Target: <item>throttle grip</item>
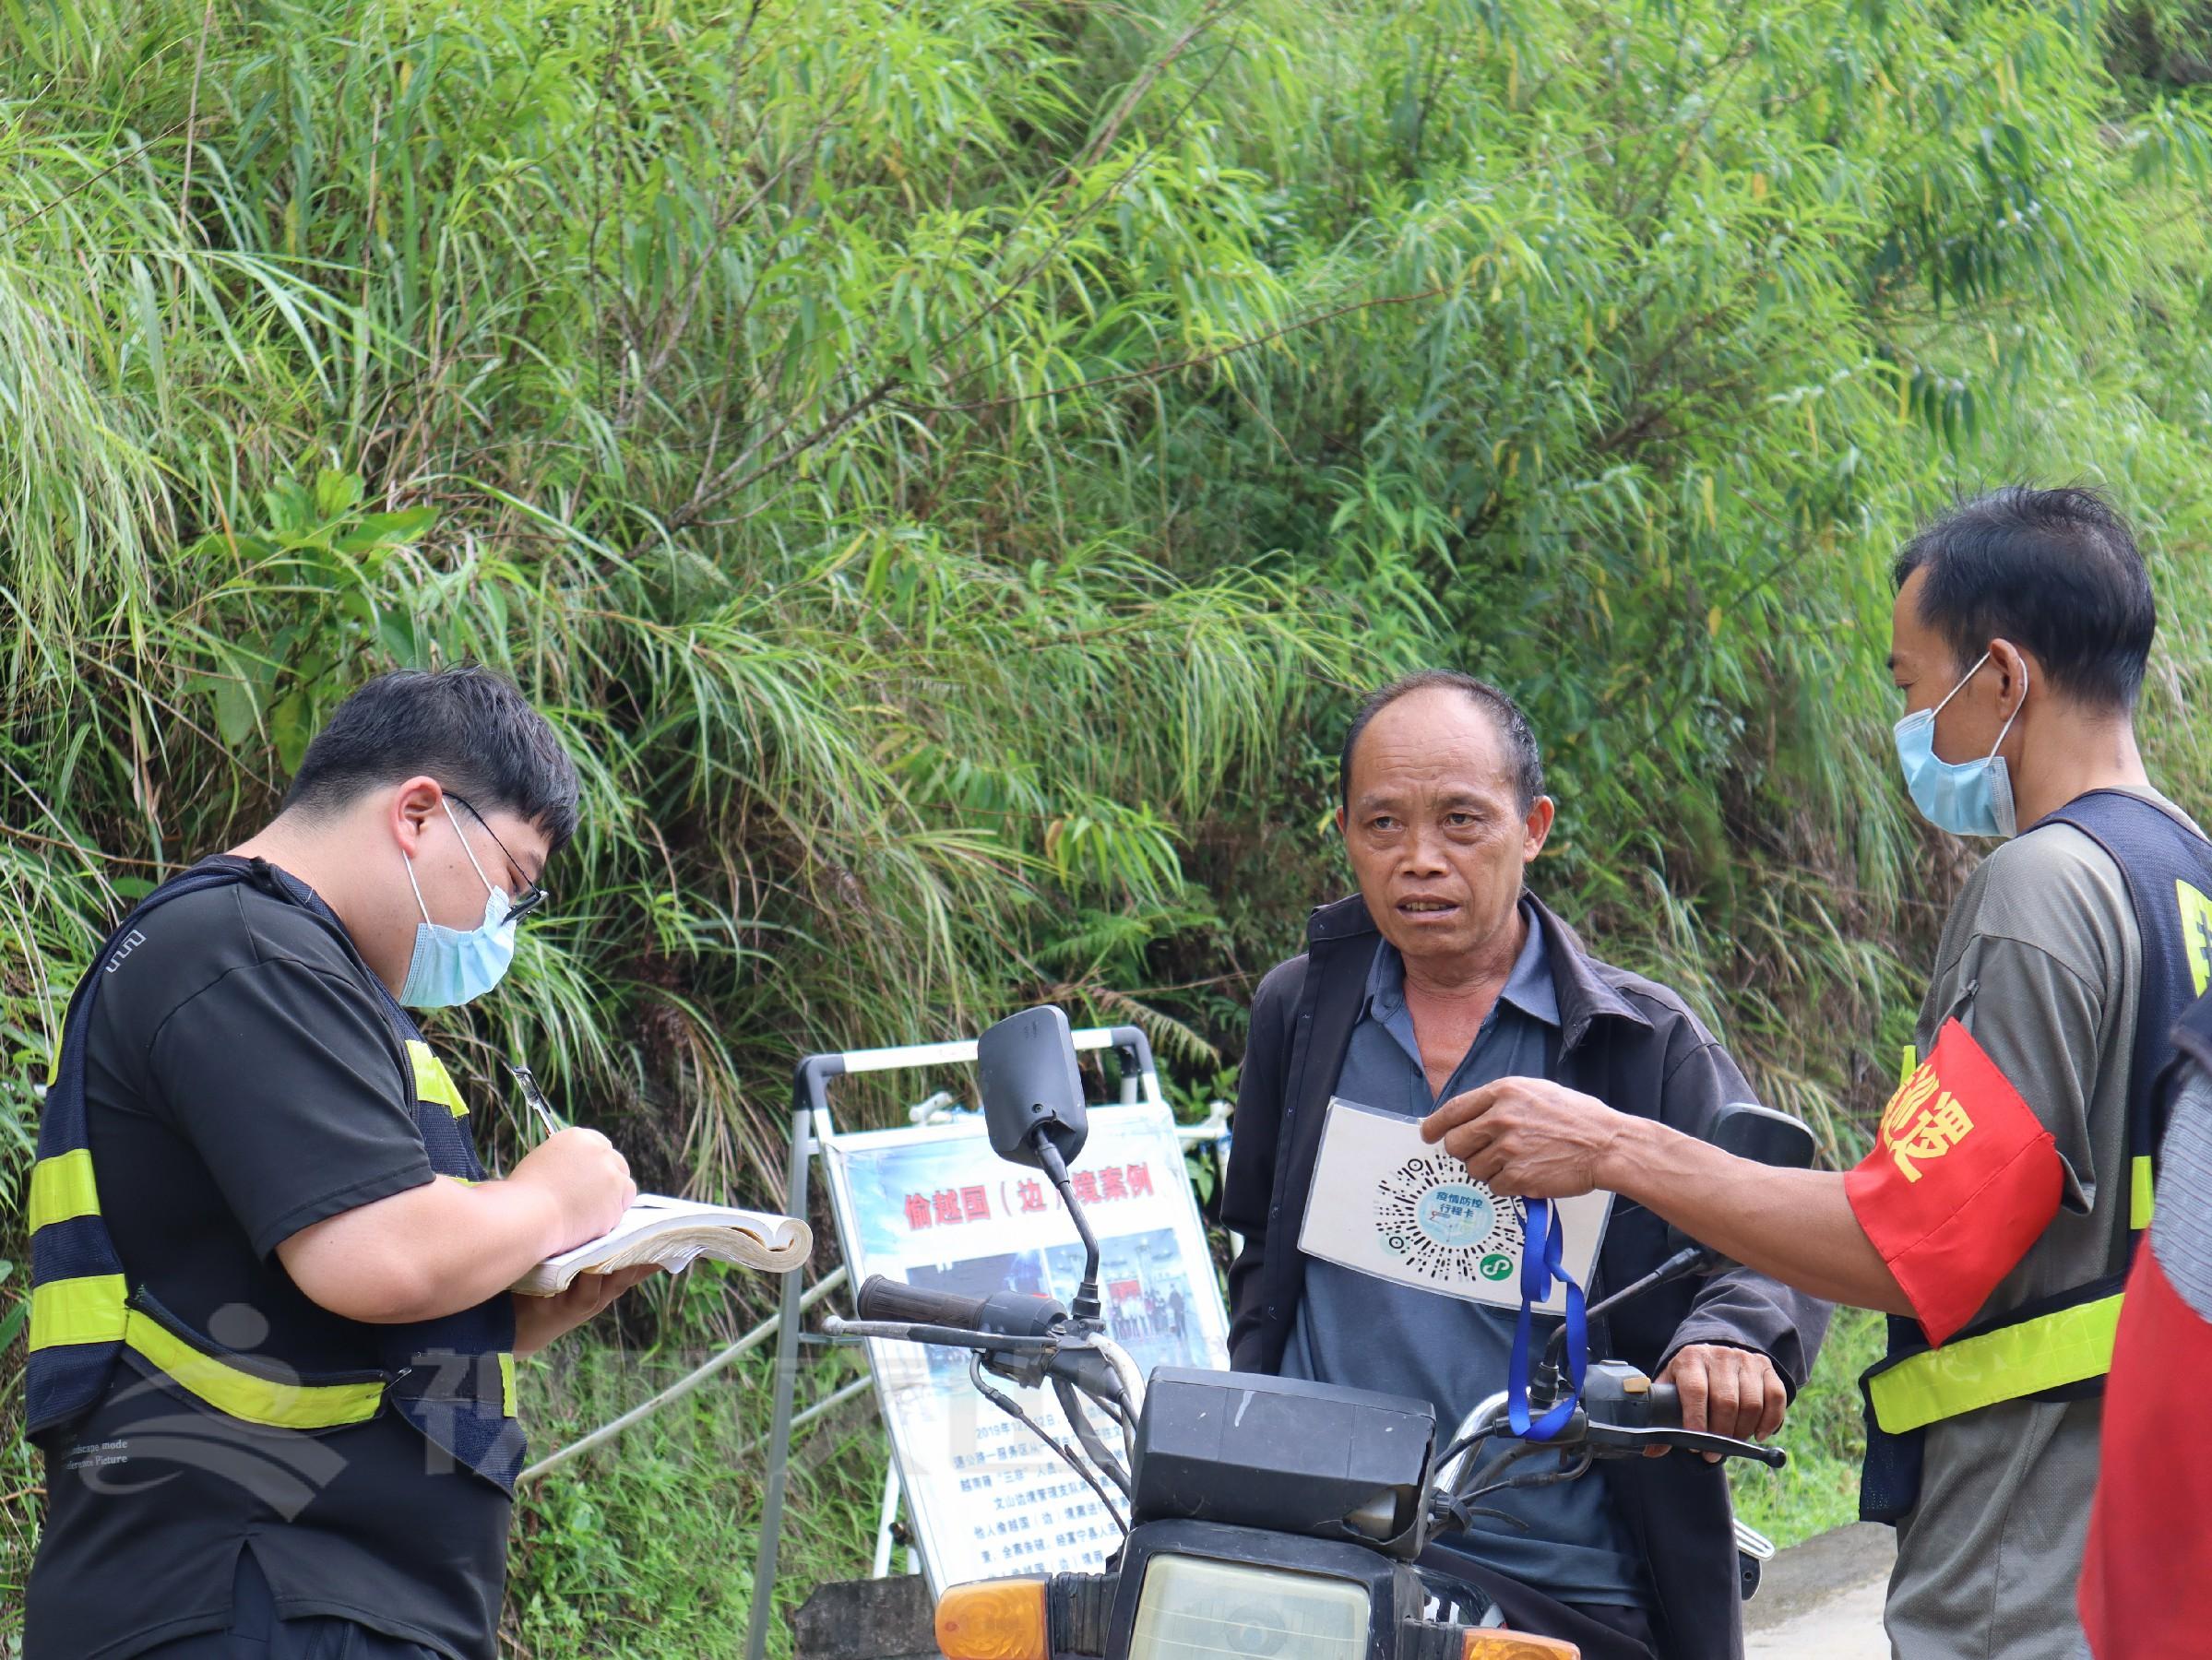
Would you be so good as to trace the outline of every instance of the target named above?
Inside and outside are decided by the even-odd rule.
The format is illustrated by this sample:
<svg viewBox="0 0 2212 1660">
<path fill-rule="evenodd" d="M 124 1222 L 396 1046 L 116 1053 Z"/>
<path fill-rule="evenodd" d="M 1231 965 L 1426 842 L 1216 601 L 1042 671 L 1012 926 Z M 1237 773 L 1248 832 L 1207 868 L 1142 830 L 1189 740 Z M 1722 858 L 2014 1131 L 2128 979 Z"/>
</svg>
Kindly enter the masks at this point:
<svg viewBox="0 0 2212 1660">
<path fill-rule="evenodd" d="M 1650 1429 L 1682 1430 L 1682 1413 L 1679 1392 L 1674 1384 L 1654 1381 L 1647 1395 L 1646 1420 Z M 1710 1444 L 1687 1450 L 1722 1452 L 1726 1455 L 1749 1458 L 1777 1469 L 1784 1468 L 1789 1461 L 1786 1452 L 1778 1447 L 1765 1446 L 1737 1438 L 1712 1436 Z"/>
<path fill-rule="evenodd" d="M 970 1298 L 913 1286 L 881 1275 L 870 1276 L 860 1288 L 855 1300 L 856 1318 L 864 1322 L 898 1322 L 954 1327 L 971 1330 L 982 1327 L 987 1298 Z"/>
</svg>

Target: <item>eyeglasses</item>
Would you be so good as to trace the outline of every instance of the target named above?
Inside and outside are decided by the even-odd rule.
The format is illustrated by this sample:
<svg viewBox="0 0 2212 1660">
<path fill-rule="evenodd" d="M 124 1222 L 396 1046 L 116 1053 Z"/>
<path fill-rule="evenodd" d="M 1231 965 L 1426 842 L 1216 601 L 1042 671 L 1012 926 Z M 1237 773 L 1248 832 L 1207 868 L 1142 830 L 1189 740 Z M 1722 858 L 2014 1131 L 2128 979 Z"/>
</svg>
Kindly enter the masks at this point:
<svg viewBox="0 0 2212 1660">
<path fill-rule="evenodd" d="M 482 812 L 470 801 L 448 789 L 445 792 L 448 798 L 463 806 L 486 831 L 506 859 L 521 888 L 519 895 L 511 896 L 507 914 L 503 922 L 518 922 L 541 909 L 550 900 L 550 891 L 541 883 L 529 881 L 519 862 L 499 839 Z"/>
</svg>

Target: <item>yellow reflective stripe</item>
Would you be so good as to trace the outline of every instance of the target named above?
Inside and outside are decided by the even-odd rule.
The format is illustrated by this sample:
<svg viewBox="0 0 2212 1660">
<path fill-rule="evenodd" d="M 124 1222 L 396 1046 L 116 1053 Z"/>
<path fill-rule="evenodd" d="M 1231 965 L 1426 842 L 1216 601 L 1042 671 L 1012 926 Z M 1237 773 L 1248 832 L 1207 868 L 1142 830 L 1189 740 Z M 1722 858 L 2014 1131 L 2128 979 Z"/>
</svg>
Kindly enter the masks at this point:
<svg viewBox="0 0 2212 1660">
<path fill-rule="evenodd" d="M 232 1417 L 273 1428 L 315 1429 L 367 1421 L 380 1409 L 385 1386 L 381 1381 L 336 1384 L 285 1383 L 258 1376 L 201 1352 L 148 1316 L 128 1310 L 124 1340 L 168 1378 L 203 1402 Z"/>
<path fill-rule="evenodd" d="M 52 1346 L 119 1341 L 125 1334 L 126 1285 L 124 1275 L 84 1276 L 52 1280 L 33 1286 L 30 1297 L 29 1349 L 34 1351 Z"/>
<path fill-rule="evenodd" d="M 408 1039 L 406 1047 L 412 1071 L 415 1092 L 419 1099 L 437 1102 L 446 1106 L 453 1117 L 466 1116 L 468 1111 L 458 1087 L 443 1064 L 423 1041 Z"/>
<path fill-rule="evenodd" d="M 2212 954 L 2207 954 L 2207 942 L 2212 942 L 2212 898 L 2184 880 L 2176 879 L 2179 917 L 2195 997 L 2202 997 L 2212 986 Z"/>
<path fill-rule="evenodd" d="M 1866 1382 L 1880 1429 L 1899 1434 L 1989 1405 L 2103 1375 L 2111 1367 L 2123 1293 L 2115 1294 L 1917 1354 L 1871 1377 Z"/>
<path fill-rule="evenodd" d="M 502 1382 L 502 1408 L 504 1416 L 511 1418 L 517 1416 L 517 1405 L 516 1358 L 512 1353 L 502 1352 L 498 1356 Z"/>
<path fill-rule="evenodd" d="M 89 1148 L 81 1149 L 38 1160 L 32 1165 L 28 1201 L 28 1227 L 32 1234 L 49 1224 L 100 1213 Z"/>
<path fill-rule="evenodd" d="M 2131 1161 L 2130 1228 L 2138 1231 L 2148 1227 L 2152 1219 L 2154 1204 L 2154 1181 L 2153 1160 L 2149 1156 L 2138 1156 Z"/>
<path fill-rule="evenodd" d="M 1916 1046 L 1908 1043 L 1902 1049 L 1902 1062 L 1898 1085 L 1899 1089 L 1909 1083 L 1918 1067 L 1919 1058 Z"/>
</svg>

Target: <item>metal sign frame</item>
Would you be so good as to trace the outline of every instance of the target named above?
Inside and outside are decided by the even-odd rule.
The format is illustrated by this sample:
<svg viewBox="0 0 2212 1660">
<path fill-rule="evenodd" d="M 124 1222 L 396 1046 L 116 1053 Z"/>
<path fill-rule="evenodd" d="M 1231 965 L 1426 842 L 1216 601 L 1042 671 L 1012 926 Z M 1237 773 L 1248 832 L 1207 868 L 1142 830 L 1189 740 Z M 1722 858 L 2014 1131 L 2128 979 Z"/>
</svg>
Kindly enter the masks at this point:
<svg viewBox="0 0 2212 1660">
<path fill-rule="evenodd" d="M 835 1131 L 828 1106 L 828 1085 L 842 1076 L 972 1063 L 978 1055 L 975 1038 L 935 1043 L 809 1055 L 795 1069 L 785 1211 L 803 1219 L 808 1213 L 813 1162 Z M 748 1620 L 746 1660 L 764 1660 L 788 1483 L 790 1445 L 797 1377 L 805 1264 L 785 1273 L 780 1298 L 767 1471 Z M 1071 1035 L 1078 1052 L 1113 1051 L 1119 1062 L 1119 1104 L 1165 1103 L 1148 1038 L 1136 1026 L 1078 1029 Z M 888 1483 L 876 1557 L 880 1573 L 889 1556 L 884 1545 L 898 1500 Z"/>
</svg>

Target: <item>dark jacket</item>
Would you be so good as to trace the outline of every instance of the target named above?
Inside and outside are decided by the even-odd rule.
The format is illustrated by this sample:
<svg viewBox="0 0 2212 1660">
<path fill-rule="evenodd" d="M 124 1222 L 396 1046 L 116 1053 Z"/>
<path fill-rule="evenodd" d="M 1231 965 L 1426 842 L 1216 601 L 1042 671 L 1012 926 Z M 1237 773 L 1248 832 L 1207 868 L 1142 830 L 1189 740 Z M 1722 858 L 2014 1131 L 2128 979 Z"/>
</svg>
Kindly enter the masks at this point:
<svg viewBox="0 0 2212 1660">
<path fill-rule="evenodd" d="M 1246 1240 L 1231 1270 L 1231 1360 L 1236 1370 L 1278 1373 L 1302 1290 L 1304 1261 L 1294 1241 L 1313 1177 L 1326 1111 L 1359 1016 L 1380 935 L 1357 895 L 1313 912 L 1306 954 L 1277 966 L 1262 981 L 1254 1001 L 1223 1198 L 1222 1221 Z M 1554 1080 L 1626 1111 L 1702 1136 L 1722 1104 L 1755 1098 L 1732 1060 L 1671 990 L 1592 957 L 1570 928 L 1534 900 L 1544 925 L 1563 1029 Z M 1742 1654 L 1739 1585 L 1729 1496 L 1721 1468 L 1682 1453 L 1658 1460 L 1609 1460 L 1600 1466 L 1658 1589 L 1658 1627 L 1664 1660 L 1724 1660 Z M 1768 1354 L 1793 1397 L 1813 1366 L 1830 1309 L 1745 1269 L 1659 1287 L 1590 1327 L 1590 1355 L 1622 1358 L 1656 1375 L 1676 1350 L 1692 1344 L 1722 1344 Z M 1637 1277 L 1670 1254 L 1664 1223 L 1638 1204 L 1617 1198 L 1590 1287 L 1590 1300 Z"/>
</svg>

